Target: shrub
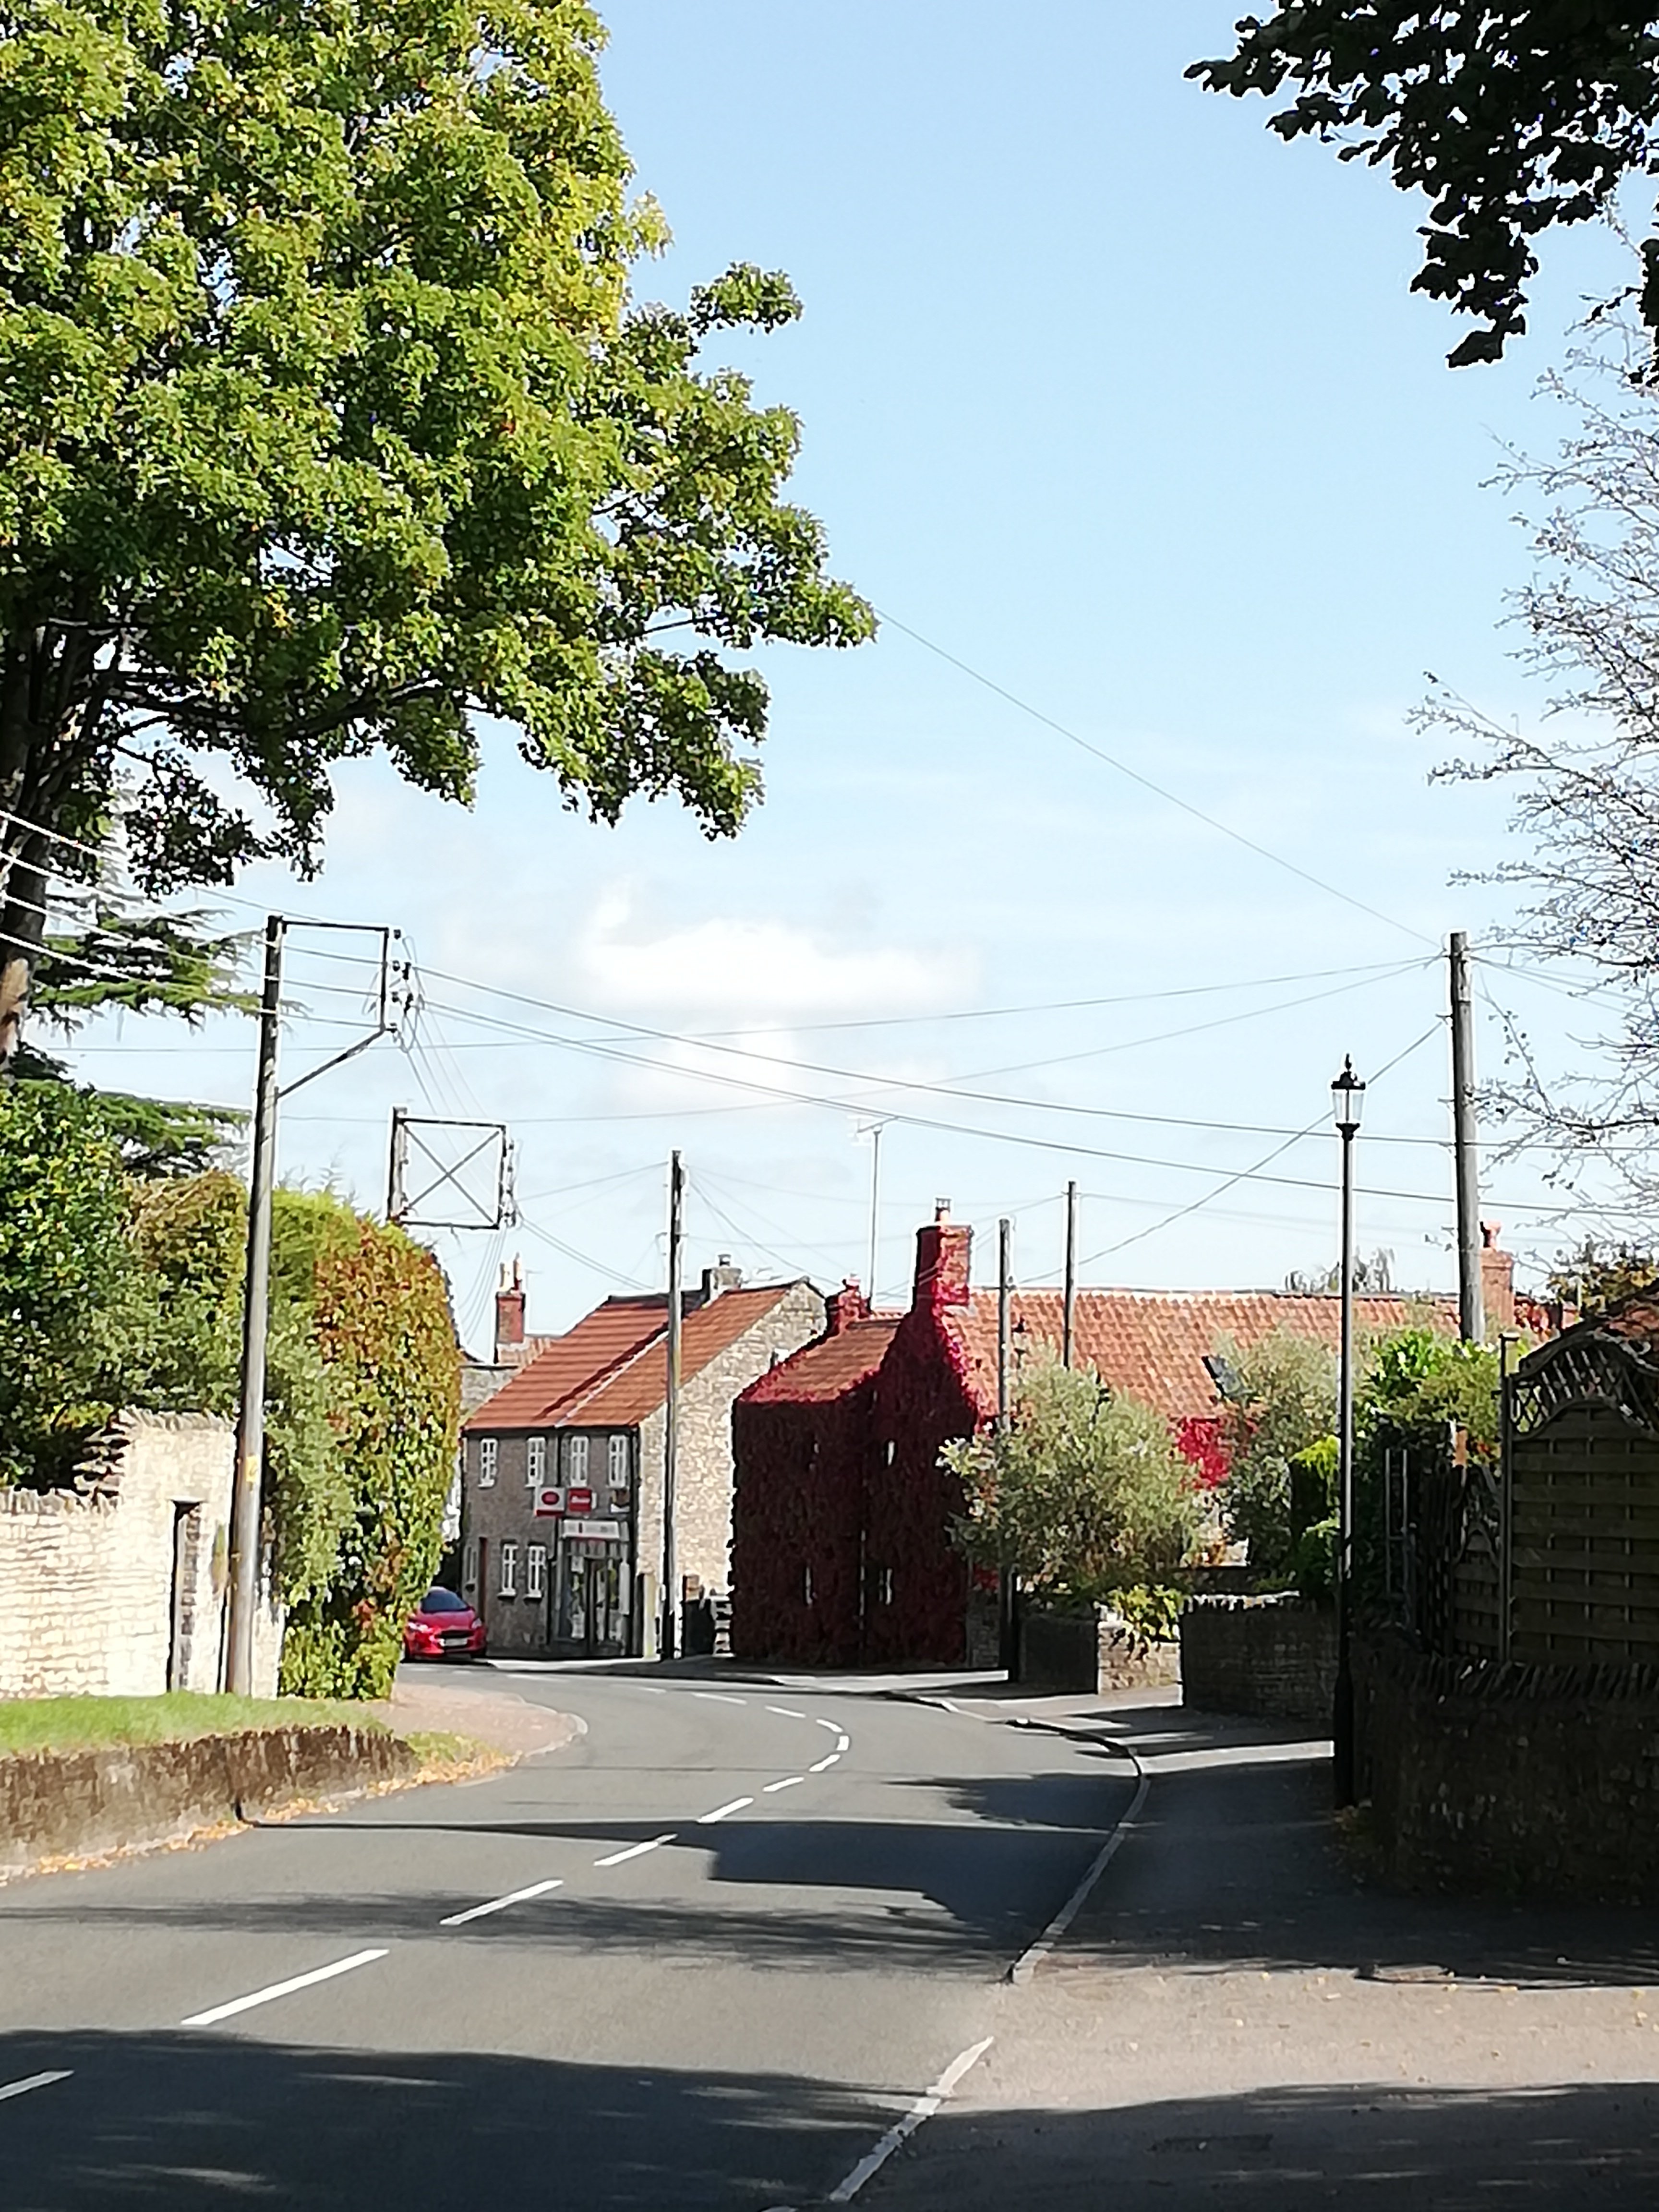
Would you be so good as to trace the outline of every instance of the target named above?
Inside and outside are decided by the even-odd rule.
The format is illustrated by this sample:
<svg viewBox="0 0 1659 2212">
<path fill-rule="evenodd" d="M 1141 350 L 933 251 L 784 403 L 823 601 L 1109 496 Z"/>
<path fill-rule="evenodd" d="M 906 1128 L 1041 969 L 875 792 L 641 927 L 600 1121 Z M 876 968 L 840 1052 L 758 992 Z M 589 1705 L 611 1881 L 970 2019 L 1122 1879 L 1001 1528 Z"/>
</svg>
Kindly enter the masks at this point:
<svg viewBox="0 0 1659 2212">
<path fill-rule="evenodd" d="M 1218 1348 L 1232 1376 L 1221 1417 L 1230 1468 L 1218 1492 L 1225 1523 L 1235 1540 L 1246 1542 L 1250 1567 L 1270 1577 L 1287 1571 L 1292 1547 L 1291 1461 L 1331 1433 L 1336 1419 L 1336 1360 L 1329 1346 L 1280 1328 L 1243 1352 L 1225 1342 Z"/>
<path fill-rule="evenodd" d="M 1188 1556 L 1201 1515 L 1188 1471 L 1176 1452 L 1165 1419 L 1152 1410 L 1111 1392 L 1095 1373 L 1044 1363 L 1026 1374 L 1010 1428 L 945 1445 L 941 1461 L 961 1478 L 969 1505 L 957 1540 L 975 1563 L 1011 1569 L 1031 1594 L 1062 1605 L 1085 1605 L 1142 1585 L 1164 1583 Z"/>
</svg>

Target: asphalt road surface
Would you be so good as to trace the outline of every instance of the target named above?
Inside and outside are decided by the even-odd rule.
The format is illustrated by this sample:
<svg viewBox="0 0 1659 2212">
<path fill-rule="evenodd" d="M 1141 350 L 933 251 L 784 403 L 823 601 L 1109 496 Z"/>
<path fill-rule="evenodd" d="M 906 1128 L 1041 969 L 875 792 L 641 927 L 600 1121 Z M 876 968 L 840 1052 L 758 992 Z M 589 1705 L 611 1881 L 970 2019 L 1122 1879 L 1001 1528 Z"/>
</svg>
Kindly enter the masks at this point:
<svg viewBox="0 0 1659 2212">
<path fill-rule="evenodd" d="M 86 2207 L 357 2207 L 715 2208 L 733 2212 L 841 2201 L 883 2137 L 992 2031 L 1000 1979 L 1066 1898 L 1126 1808 L 1134 1778 L 1097 1746 L 836 1686 L 699 1683 L 571 1673 L 515 1676 L 511 1686 L 586 1721 L 580 1743 L 481 1784 L 425 1788 L 205 1846 L 0 1890 L 0 2201 L 13 2212 L 77 2212 Z"/>
</svg>

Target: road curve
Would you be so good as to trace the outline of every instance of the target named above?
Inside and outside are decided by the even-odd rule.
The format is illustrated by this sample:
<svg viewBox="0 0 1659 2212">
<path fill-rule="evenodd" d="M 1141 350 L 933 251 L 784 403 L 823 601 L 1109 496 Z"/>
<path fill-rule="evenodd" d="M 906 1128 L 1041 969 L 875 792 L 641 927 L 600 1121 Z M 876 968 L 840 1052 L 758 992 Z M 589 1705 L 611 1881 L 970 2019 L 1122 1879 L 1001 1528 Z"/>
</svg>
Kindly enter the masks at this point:
<svg viewBox="0 0 1659 2212">
<path fill-rule="evenodd" d="M 523 1694 L 580 1714 L 588 1731 L 575 1747 L 478 1784 L 428 1788 L 254 1831 L 230 1844 L 23 1882 L 0 1892 L 0 2172 L 17 2212 L 154 2205 L 198 2212 L 238 2199 L 315 2211 L 524 2197 L 541 2209 L 705 2207 L 749 2212 L 824 2199 L 988 2029 L 998 1980 L 1067 1896 L 1127 1803 L 1133 1778 L 1095 1746 L 826 1684 L 647 1682 L 635 1676 L 552 1673 L 514 1679 Z"/>
</svg>

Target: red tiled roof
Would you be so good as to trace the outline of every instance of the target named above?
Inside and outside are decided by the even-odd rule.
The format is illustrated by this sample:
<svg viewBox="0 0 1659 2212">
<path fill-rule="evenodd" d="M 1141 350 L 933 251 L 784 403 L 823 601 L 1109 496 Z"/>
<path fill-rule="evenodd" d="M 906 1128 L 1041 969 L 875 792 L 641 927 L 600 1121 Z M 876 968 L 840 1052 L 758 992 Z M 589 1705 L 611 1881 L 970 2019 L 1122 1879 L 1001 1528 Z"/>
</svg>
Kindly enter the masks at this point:
<svg viewBox="0 0 1659 2212">
<path fill-rule="evenodd" d="M 902 1319 L 896 1314 L 864 1317 L 799 1350 L 758 1378 L 741 1394 L 741 1401 L 749 1404 L 789 1404 L 831 1402 L 876 1373 Z"/>
<path fill-rule="evenodd" d="M 587 1389 L 665 1328 L 666 1295 L 609 1298 L 564 1335 L 545 1340 L 542 1350 L 463 1425 L 468 1429 L 527 1430 L 550 1425 L 559 1408 L 576 1393 Z"/>
<path fill-rule="evenodd" d="M 609 1299 L 565 1335 L 557 1338 L 463 1425 L 469 1430 L 484 1431 L 550 1429 L 565 1426 L 624 1428 L 636 1425 L 663 1403 L 666 1395 L 666 1297 Z M 682 1331 L 682 1379 L 689 1381 L 760 1321 L 795 1285 L 731 1289 L 684 1312 Z"/>
<path fill-rule="evenodd" d="M 1202 1361 L 1226 1340 L 1248 1349 L 1277 1329 L 1312 1337 L 1335 1347 L 1340 1339 L 1340 1303 L 1337 1297 L 1266 1292 L 1162 1292 L 1125 1290 L 1079 1290 L 1074 1316 L 1075 1358 L 1094 1368 L 1110 1386 L 1176 1420 L 1214 1410 L 1218 1394 Z M 965 1376 L 986 1416 L 995 1410 L 998 1321 L 996 1291 L 975 1289 L 967 1306 L 945 1309 L 940 1321 L 961 1348 Z M 1016 1376 L 1020 1352 L 1057 1355 L 1062 1339 L 1062 1297 L 1058 1291 L 1014 1291 L 1011 1301 L 1012 1372 Z M 1364 1296 L 1354 1298 L 1354 1326 L 1358 1335 L 1405 1327 L 1427 1309 L 1436 1325 L 1455 1331 L 1455 1302 Z"/>
</svg>

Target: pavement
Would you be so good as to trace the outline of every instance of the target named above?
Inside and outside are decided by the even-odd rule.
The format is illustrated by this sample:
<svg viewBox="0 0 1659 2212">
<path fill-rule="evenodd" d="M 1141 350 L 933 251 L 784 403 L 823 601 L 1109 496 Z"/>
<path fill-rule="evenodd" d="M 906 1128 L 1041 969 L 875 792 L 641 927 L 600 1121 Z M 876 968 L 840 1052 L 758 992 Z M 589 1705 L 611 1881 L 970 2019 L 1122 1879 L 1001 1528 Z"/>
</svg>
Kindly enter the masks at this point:
<svg viewBox="0 0 1659 2212">
<path fill-rule="evenodd" d="M 949 2101 L 859 2198 L 872 2212 L 975 2212 L 1034 2202 L 1050 2212 L 1223 2205 L 1288 2212 L 1335 2203 L 1441 2212 L 1511 2204 L 1570 2208 L 1659 2205 L 1659 1928 L 1650 1912 L 1521 1906 L 1396 1894 L 1361 1881 L 1330 1820 L 1328 1746 L 1285 1725 L 1194 1717 L 1170 1702 L 1124 1699 L 1071 1708 L 1065 1723 L 1133 1750 L 1148 1783 L 1145 1798 L 1097 1887 L 1028 1986 L 998 1993 L 992 2045 Z"/>
<path fill-rule="evenodd" d="M 523 2201 L 540 2208 L 701 2207 L 748 2212 L 828 2201 L 959 2054 L 982 2039 L 1001 1977 L 1069 1894 L 1132 1799 L 1130 1764 L 1099 1744 L 1001 1726 L 948 1703 L 952 1686 L 751 1679 L 728 1667 L 666 1680 L 635 1672 L 459 1669 L 444 1681 L 462 1732 L 486 1735 L 504 1696 L 576 1717 L 585 1733 L 489 1779 L 414 1790 L 261 1828 L 211 1847 L 21 1883 L 0 1893 L 0 2196 L 16 2212 L 99 2207 L 346 2206 Z"/>
</svg>

